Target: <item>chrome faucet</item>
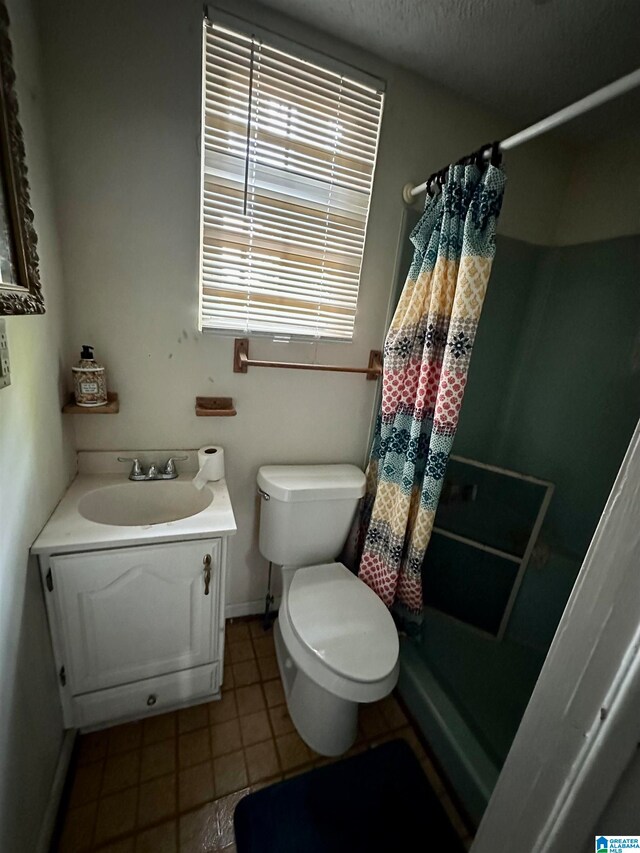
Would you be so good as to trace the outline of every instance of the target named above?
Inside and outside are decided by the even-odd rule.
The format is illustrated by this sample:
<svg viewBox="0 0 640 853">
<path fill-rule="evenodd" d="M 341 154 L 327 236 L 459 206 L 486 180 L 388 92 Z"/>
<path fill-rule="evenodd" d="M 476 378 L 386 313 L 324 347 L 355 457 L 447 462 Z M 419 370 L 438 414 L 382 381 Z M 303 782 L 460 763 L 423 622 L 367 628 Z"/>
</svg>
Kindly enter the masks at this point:
<svg viewBox="0 0 640 853">
<path fill-rule="evenodd" d="M 181 456 L 177 457 L 170 457 L 159 469 L 157 463 L 150 463 L 146 474 L 138 458 L 124 457 L 118 457 L 118 461 L 123 462 L 131 462 L 132 466 L 129 475 L 129 480 L 136 481 L 170 480 L 177 478 L 178 473 L 175 462 L 187 460 L 189 456 Z"/>
</svg>

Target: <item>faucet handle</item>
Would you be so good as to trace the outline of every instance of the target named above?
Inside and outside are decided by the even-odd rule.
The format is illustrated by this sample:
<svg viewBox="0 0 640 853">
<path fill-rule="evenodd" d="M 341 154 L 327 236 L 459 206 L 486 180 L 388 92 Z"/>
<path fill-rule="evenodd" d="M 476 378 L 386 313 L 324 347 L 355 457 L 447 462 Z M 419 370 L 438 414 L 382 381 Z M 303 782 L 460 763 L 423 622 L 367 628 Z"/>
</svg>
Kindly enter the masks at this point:
<svg viewBox="0 0 640 853">
<path fill-rule="evenodd" d="M 188 459 L 187 454 L 182 456 L 170 457 L 163 466 L 162 471 L 163 476 L 168 477 L 177 477 L 177 470 L 175 465 L 175 461 L 184 461 Z"/>
<path fill-rule="evenodd" d="M 141 464 L 138 458 L 126 457 L 117 457 L 118 462 L 131 462 L 132 464 L 131 470 L 129 476 L 131 478 L 140 478 L 144 476 Z"/>
</svg>

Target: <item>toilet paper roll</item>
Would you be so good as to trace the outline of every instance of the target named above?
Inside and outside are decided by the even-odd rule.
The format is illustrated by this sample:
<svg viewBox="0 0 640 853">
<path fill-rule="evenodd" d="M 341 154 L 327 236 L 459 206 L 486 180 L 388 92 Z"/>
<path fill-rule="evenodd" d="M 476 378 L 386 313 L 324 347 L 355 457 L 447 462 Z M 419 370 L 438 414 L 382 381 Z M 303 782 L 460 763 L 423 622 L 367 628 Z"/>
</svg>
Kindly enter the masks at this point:
<svg viewBox="0 0 640 853">
<path fill-rule="evenodd" d="M 198 454 L 198 459 L 199 469 L 198 476 L 201 480 L 208 481 L 217 481 L 223 479 L 225 475 L 224 466 L 224 451 L 222 447 L 216 446 L 206 446 L 199 449 Z"/>
</svg>

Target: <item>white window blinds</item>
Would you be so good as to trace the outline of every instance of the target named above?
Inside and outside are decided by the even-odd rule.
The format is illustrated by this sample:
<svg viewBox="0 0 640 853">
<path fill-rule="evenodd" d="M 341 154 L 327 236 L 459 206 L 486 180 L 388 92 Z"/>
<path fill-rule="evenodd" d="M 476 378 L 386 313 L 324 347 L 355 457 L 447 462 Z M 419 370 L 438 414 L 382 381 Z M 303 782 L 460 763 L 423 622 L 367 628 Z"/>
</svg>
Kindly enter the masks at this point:
<svg viewBox="0 0 640 853">
<path fill-rule="evenodd" d="M 201 328 L 287 338 L 350 340 L 353 334 L 362 259 L 383 102 L 382 91 L 269 44 L 263 38 L 231 29 L 225 24 L 205 20 L 203 100 L 203 163 L 201 277 Z"/>
</svg>

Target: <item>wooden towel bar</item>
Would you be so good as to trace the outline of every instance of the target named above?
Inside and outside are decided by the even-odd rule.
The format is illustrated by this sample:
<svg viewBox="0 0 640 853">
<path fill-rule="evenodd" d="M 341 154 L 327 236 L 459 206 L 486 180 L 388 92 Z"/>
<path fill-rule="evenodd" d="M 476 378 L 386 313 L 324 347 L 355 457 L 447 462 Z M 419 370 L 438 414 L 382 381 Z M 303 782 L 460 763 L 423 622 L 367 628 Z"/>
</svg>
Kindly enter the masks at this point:
<svg viewBox="0 0 640 853">
<path fill-rule="evenodd" d="M 249 367 L 262 367 L 336 372 L 366 374 L 367 380 L 377 380 L 382 374 L 382 351 L 374 350 L 370 351 L 369 363 L 367 367 L 354 367 L 318 364 L 257 360 L 249 358 L 249 341 L 246 337 L 242 339 L 235 339 L 234 350 L 234 372 L 246 374 Z"/>
</svg>

